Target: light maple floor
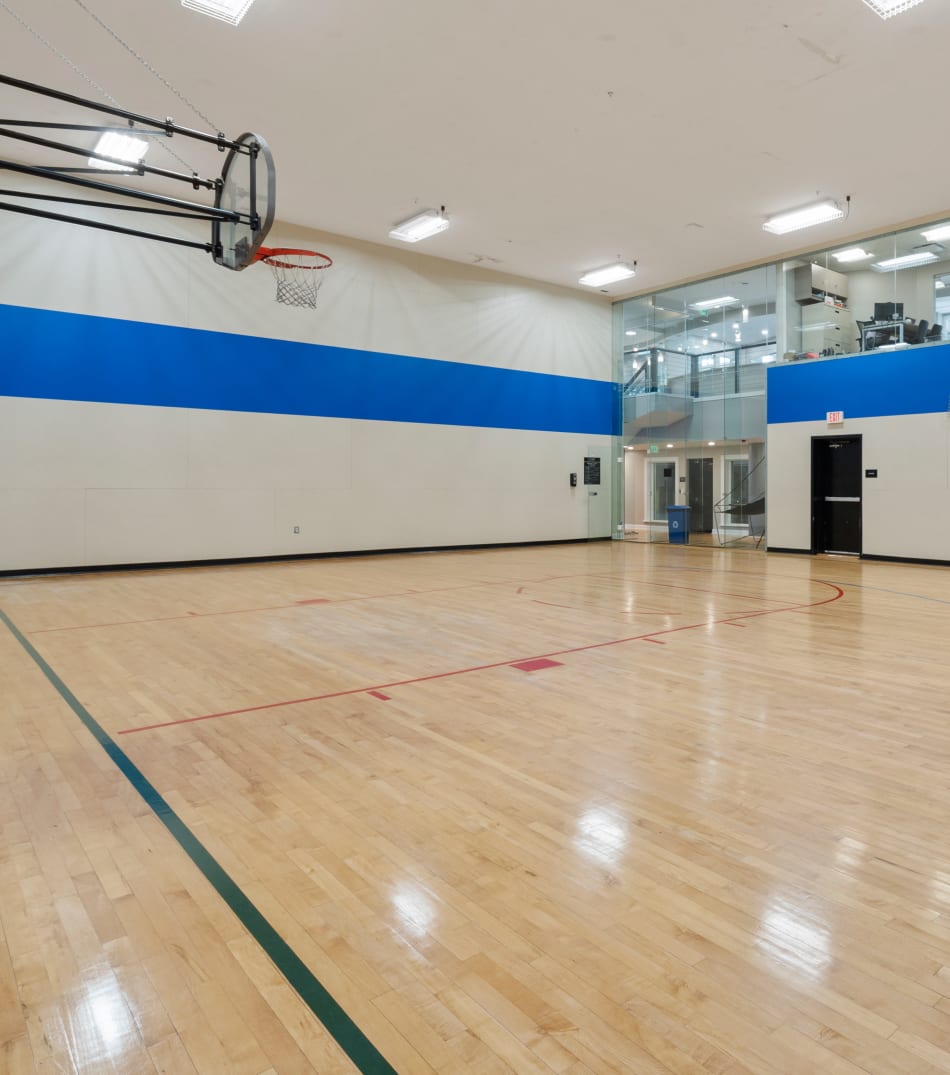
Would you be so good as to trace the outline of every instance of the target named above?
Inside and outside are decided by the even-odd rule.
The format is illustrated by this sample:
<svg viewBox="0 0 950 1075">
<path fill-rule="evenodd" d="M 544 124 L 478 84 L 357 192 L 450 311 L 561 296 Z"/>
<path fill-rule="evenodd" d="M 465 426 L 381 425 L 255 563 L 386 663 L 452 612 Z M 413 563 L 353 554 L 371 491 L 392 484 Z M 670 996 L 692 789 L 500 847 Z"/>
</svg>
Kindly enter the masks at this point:
<svg viewBox="0 0 950 1075">
<path fill-rule="evenodd" d="M 63 684 L 58 691 L 14 633 L 0 623 L 0 1072 L 332 1073 L 358 1070 L 64 699 L 63 689 L 106 731 L 398 1073 L 688 1073 L 692 1075 L 922 1075 L 950 1070 L 950 570 L 622 542 L 157 571 L 0 580 L 0 609 Z"/>
</svg>

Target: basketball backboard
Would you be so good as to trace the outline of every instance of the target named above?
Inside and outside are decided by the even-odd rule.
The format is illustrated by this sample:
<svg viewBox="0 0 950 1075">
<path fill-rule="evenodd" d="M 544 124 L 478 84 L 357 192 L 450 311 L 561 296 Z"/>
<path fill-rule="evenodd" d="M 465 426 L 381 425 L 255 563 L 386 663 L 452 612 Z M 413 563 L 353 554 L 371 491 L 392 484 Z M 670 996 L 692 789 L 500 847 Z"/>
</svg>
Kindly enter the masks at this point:
<svg viewBox="0 0 950 1075">
<path fill-rule="evenodd" d="M 213 259 L 220 265 L 238 271 L 253 263 L 257 252 L 273 224 L 275 209 L 275 169 L 272 156 L 265 140 L 257 134 L 244 133 L 236 141 L 236 146 L 230 150 L 221 174 L 221 183 L 215 197 L 215 207 L 237 214 L 237 219 L 212 221 Z"/>
</svg>

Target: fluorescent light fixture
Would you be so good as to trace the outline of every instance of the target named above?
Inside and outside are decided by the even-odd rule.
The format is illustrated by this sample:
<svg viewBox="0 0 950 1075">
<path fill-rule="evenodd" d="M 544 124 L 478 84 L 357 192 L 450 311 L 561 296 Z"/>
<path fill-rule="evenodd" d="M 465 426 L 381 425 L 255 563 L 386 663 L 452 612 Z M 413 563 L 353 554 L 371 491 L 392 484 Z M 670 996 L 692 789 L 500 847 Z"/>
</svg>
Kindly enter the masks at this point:
<svg viewBox="0 0 950 1075">
<path fill-rule="evenodd" d="M 149 147 L 148 140 L 129 134 L 109 130 L 101 135 L 94 152 L 128 162 L 127 166 L 92 157 L 88 158 L 88 164 L 94 168 L 112 171 L 131 172 L 135 170 L 135 166 L 143 159 Z"/>
<path fill-rule="evenodd" d="M 699 302 L 689 303 L 691 309 L 699 310 L 720 309 L 739 301 L 734 297 L 728 295 Z"/>
<path fill-rule="evenodd" d="M 709 443 L 708 441 L 708 446 L 710 446 L 711 447 L 716 445 L 716 442 L 714 441 L 710 441 Z"/>
<path fill-rule="evenodd" d="M 428 209 L 413 216 L 394 226 L 389 232 L 389 237 L 410 243 L 414 243 L 433 236 L 449 228 L 449 221 L 443 211 Z"/>
<path fill-rule="evenodd" d="M 749 311 L 748 307 L 742 307 L 742 322 L 746 324 L 749 320 Z"/>
<path fill-rule="evenodd" d="M 768 329 L 762 329 L 760 333 L 764 336 L 768 336 L 769 332 L 768 333 Z"/>
<path fill-rule="evenodd" d="M 942 289 L 946 288 L 945 282 L 941 280 L 937 280 L 935 283 L 935 289 Z"/>
<path fill-rule="evenodd" d="M 772 362 L 776 360 L 776 355 L 772 354 L 773 355 L 768 355 L 762 356 L 761 361 L 764 364 Z"/>
<path fill-rule="evenodd" d="M 950 239 L 950 224 L 945 224 L 920 232 L 928 242 L 932 242 Z"/>
<path fill-rule="evenodd" d="M 843 210 L 833 200 L 825 200 L 817 203 L 771 217 L 762 225 L 764 230 L 777 235 L 782 235 L 809 227 L 841 219 L 845 215 Z"/>
<path fill-rule="evenodd" d="M 637 335 L 637 332 L 634 330 L 627 330 L 625 334 L 628 336 L 632 337 Z"/>
<path fill-rule="evenodd" d="M 617 263 L 587 272 L 579 278 L 579 283 L 587 286 L 596 287 L 618 282 L 633 277 L 636 271 L 634 266 L 622 262 Z"/>
<path fill-rule="evenodd" d="M 862 247 L 854 247 L 832 254 L 832 257 L 840 263 L 851 263 L 873 257 L 873 253 L 865 251 Z"/>
<path fill-rule="evenodd" d="M 871 264 L 871 269 L 880 272 L 896 271 L 922 265 L 938 259 L 937 255 L 929 251 L 918 252 L 888 259 Z"/>
<path fill-rule="evenodd" d="M 886 19 L 910 9 L 911 8 L 922 2 L 922 0 L 863 0 L 876 13 L 884 19 Z"/>
<path fill-rule="evenodd" d="M 232 25 L 238 25 L 251 6 L 253 0 L 182 0 L 182 6 L 186 8 L 226 22 Z"/>
</svg>

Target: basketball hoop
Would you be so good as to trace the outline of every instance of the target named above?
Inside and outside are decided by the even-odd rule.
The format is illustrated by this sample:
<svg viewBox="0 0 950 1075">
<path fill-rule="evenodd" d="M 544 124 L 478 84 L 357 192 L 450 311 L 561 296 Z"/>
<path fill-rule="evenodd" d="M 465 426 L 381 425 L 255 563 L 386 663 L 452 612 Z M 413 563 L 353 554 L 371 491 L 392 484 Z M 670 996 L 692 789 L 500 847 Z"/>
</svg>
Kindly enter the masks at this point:
<svg viewBox="0 0 950 1075">
<path fill-rule="evenodd" d="M 270 267 L 276 283 L 276 301 L 291 306 L 309 308 L 316 308 L 318 294 L 324 278 L 324 271 L 333 265 L 332 259 L 327 255 L 314 251 L 300 249 L 260 247 L 254 259 L 261 261 Z"/>
</svg>

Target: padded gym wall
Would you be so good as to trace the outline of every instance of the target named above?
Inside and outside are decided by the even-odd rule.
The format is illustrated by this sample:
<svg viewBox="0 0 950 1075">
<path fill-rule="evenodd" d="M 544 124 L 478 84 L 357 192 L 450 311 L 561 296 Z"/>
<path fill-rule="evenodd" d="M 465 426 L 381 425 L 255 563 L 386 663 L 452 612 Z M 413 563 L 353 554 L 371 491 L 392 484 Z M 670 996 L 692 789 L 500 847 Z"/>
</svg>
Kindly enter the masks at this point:
<svg viewBox="0 0 950 1075">
<path fill-rule="evenodd" d="M 592 448 L 609 458 L 618 415 L 611 368 L 610 305 L 603 299 L 404 251 L 283 227 L 269 241 L 317 247 L 335 258 L 315 311 L 278 306 L 266 267 L 229 273 L 198 252 L 8 214 L 0 263 L 0 318 L 5 344 L 0 370 L 0 570 L 580 538 L 589 534 L 587 493 L 566 480 Z"/>
<path fill-rule="evenodd" d="M 822 361 L 790 364 L 768 370 L 768 547 L 809 552 L 811 545 L 811 441 L 814 436 L 862 435 L 862 469 L 878 472 L 876 477 L 862 478 L 862 550 L 864 555 L 950 562 L 947 538 L 950 524 L 950 345 L 928 345 Z M 844 411 L 844 424 L 830 426 L 826 419 L 829 411 Z"/>
</svg>

